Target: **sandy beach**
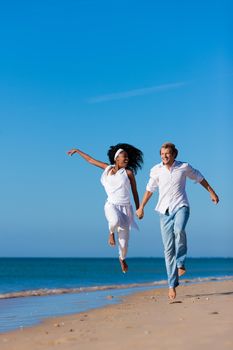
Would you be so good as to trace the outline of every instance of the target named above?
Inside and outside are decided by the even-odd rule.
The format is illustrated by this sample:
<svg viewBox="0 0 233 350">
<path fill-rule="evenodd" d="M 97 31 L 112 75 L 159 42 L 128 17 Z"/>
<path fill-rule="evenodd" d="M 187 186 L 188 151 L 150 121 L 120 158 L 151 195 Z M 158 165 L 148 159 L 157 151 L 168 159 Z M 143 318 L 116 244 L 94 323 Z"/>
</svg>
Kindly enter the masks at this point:
<svg viewBox="0 0 233 350">
<path fill-rule="evenodd" d="M 174 302 L 170 302 L 167 297 L 167 289 L 161 288 L 138 293 L 125 297 L 121 303 L 83 313 L 57 318 L 52 318 L 45 321 L 40 325 L 11 332 L 0 335 L 0 350 L 37 350 L 58 349 L 71 350 L 75 349 L 90 350 L 95 350 L 109 349 L 113 350 L 170 349 L 233 349 L 233 281 L 223 281 L 179 286 L 177 298 Z"/>
</svg>

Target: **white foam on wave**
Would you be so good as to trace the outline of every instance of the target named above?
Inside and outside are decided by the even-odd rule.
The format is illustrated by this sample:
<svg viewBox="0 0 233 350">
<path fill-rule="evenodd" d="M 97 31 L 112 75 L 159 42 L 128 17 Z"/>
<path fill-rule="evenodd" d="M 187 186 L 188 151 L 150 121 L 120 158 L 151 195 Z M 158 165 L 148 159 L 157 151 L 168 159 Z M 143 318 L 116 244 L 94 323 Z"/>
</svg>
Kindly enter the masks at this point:
<svg viewBox="0 0 233 350">
<path fill-rule="evenodd" d="M 89 287 L 69 288 L 62 288 L 48 289 L 44 288 L 33 290 L 26 290 L 14 292 L 4 293 L 0 294 L 0 299 L 23 298 L 21 297 L 43 296 L 56 295 L 69 294 L 84 293 L 100 291 L 112 290 L 127 289 L 141 287 L 166 286 L 168 281 L 162 280 L 160 281 L 151 282 L 145 283 L 137 283 L 125 284 L 111 285 L 93 286 Z M 223 276 L 219 277 L 211 277 L 187 279 L 182 279 L 180 284 L 192 283 L 196 283 L 214 281 L 232 280 L 233 276 Z"/>
</svg>

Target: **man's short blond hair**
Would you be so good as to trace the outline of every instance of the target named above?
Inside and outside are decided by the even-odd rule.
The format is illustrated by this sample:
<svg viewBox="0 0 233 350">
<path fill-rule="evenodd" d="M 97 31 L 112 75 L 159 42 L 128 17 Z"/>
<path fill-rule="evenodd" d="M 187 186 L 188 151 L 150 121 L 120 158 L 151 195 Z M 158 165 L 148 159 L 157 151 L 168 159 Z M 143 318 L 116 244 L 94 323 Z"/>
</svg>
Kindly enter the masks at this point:
<svg viewBox="0 0 233 350">
<path fill-rule="evenodd" d="M 178 151 L 174 144 L 170 142 L 167 142 L 163 144 L 160 149 L 160 153 L 161 155 L 161 150 L 162 148 L 169 149 L 167 148 L 171 149 L 172 153 L 174 156 L 176 158 L 178 154 Z"/>
</svg>

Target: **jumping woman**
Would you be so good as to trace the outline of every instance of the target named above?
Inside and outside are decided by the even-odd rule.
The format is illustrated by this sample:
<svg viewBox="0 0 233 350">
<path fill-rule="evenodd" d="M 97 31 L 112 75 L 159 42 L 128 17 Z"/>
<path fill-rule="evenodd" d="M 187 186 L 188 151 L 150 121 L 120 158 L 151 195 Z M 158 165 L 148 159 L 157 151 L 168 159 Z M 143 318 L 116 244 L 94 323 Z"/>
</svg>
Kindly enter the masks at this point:
<svg viewBox="0 0 233 350">
<path fill-rule="evenodd" d="M 105 214 L 109 227 L 109 237 L 108 242 L 110 246 L 114 247 L 116 245 L 115 236 L 117 232 L 119 252 L 119 259 L 121 266 L 122 272 L 125 273 L 128 271 L 128 266 L 126 262 L 126 257 L 128 248 L 129 234 L 130 228 L 133 227 L 137 228 L 137 224 L 135 223 L 133 209 L 130 200 L 130 194 L 132 193 L 135 204 L 136 210 L 139 208 L 139 199 L 135 177 L 137 170 L 141 168 L 143 163 L 143 153 L 138 149 L 131 145 L 123 143 L 120 143 L 114 146 L 111 146 L 107 153 L 109 158 L 110 165 L 95 159 L 78 149 L 72 149 L 66 153 L 70 156 L 77 153 L 91 164 L 104 169 L 101 178 L 101 182 L 104 187 L 108 197 L 104 207 Z"/>
</svg>

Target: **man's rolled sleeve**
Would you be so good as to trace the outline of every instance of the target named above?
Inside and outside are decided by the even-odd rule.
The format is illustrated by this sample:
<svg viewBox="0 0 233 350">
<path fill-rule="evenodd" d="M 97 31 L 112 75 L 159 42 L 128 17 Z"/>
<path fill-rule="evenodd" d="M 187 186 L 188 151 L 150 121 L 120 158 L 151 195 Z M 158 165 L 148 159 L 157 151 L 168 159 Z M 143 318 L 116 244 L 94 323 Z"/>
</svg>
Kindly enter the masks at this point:
<svg viewBox="0 0 233 350">
<path fill-rule="evenodd" d="M 186 174 L 188 178 L 189 178 L 195 181 L 196 182 L 200 183 L 204 178 L 204 177 L 198 170 L 193 168 L 190 164 L 187 164 Z"/>
<path fill-rule="evenodd" d="M 156 177 L 151 170 L 150 177 L 150 178 L 147 184 L 146 189 L 148 191 L 153 193 L 158 187 L 158 181 Z"/>
</svg>

